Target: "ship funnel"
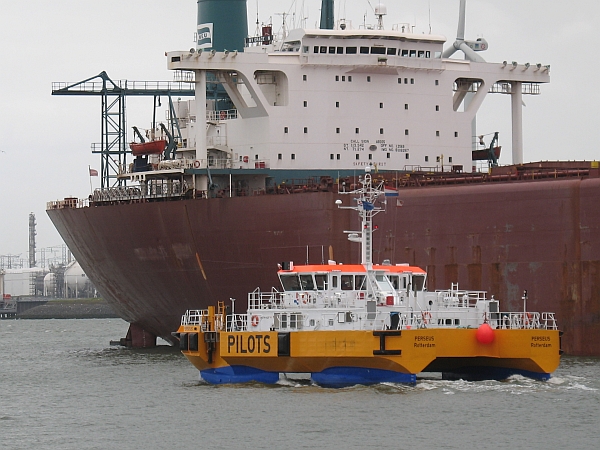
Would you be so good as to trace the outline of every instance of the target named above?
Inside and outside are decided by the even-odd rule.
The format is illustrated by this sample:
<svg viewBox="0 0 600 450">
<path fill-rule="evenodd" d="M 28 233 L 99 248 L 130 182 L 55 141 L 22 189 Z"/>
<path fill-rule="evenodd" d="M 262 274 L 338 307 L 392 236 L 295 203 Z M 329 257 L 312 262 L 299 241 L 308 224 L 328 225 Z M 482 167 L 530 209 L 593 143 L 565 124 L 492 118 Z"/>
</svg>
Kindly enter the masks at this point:
<svg viewBox="0 0 600 450">
<path fill-rule="evenodd" d="M 334 0 L 322 0 L 321 12 L 320 29 L 334 29 Z"/>
<path fill-rule="evenodd" d="M 245 40 L 248 36 L 247 9 L 246 0 L 198 0 L 197 30 L 196 39 L 196 49 L 211 50 L 222 52 L 226 49 L 232 50 L 243 51 L 245 44 Z"/>
</svg>

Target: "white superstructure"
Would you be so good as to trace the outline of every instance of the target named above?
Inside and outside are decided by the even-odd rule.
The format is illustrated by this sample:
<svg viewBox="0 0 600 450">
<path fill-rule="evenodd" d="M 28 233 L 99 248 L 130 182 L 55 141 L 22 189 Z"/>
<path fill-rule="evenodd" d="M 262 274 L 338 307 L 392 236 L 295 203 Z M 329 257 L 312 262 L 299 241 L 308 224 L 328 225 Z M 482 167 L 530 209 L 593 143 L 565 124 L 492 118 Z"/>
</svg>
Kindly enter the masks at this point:
<svg viewBox="0 0 600 450">
<path fill-rule="evenodd" d="M 384 30 L 292 30 L 280 43 L 247 47 L 244 53 L 191 51 L 167 53 L 169 69 L 194 72 L 197 89 L 196 105 L 207 104 L 205 92 L 207 74 L 223 86 L 235 105 L 235 110 L 217 112 L 212 110 L 210 101 L 205 111 L 196 111 L 194 129 L 197 144 L 194 156 L 204 167 L 211 162 L 230 160 L 233 168 L 254 168 L 256 161 L 264 161 L 272 169 L 294 170 L 301 169 L 352 169 L 369 165 L 385 170 L 410 170 L 415 167 L 451 166 L 456 170 L 470 171 L 472 166 L 472 122 L 487 93 L 503 93 L 512 95 L 513 134 L 521 135 L 522 94 L 539 94 L 539 84 L 549 82 L 549 66 L 511 63 L 492 63 L 443 58 L 444 36 Z"/>
</svg>

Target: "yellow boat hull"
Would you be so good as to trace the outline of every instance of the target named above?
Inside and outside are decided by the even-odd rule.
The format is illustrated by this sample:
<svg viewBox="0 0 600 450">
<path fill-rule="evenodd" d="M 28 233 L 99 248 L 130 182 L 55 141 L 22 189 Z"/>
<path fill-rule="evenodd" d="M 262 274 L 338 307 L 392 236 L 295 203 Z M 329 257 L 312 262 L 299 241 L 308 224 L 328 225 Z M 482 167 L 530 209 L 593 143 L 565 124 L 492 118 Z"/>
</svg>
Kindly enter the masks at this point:
<svg viewBox="0 0 600 450">
<path fill-rule="evenodd" d="M 182 347 L 182 352 L 202 374 L 227 369 L 235 372 L 236 368 L 244 368 L 253 371 L 273 373 L 306 373 L 317 374 L 344 368 L 366 371 L 407 375 L 409 382 L 420 372 L 440 372 L 463 377 L 484 377 L 500 378 L 516 372 L 537 378 L 546 379 L 558 367 L 560 360 L 560 332 L 556 330 L 526 329 L 495 329 L 492 343 L 483 343 L 477 339 L 477 329 L 451 328 L 414 329 L 397 331 L 366 331 L 362 330 L 336 331 L 296 331 L 287 333 L 269 332 L 220 332 L 204 333 L 196 326 L 182 326 L 179 330 L 180 335 L 187 334 L 186 343 L 198 343 Z"/>
</svg>

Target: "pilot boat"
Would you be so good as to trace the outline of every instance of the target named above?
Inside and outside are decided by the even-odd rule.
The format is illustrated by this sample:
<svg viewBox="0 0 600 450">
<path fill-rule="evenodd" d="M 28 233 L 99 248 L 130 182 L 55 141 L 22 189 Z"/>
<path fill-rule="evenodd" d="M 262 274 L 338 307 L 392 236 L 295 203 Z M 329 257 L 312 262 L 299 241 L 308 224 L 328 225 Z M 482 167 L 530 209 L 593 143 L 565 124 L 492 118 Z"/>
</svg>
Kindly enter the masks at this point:
<svg viewBox="0 0 600 450">
<path fill-rule="evenodd" d="M 388 382 L 414 384 L 421 372 L 441 372 L 443 379 L 504 379 L 515 374 L 546 381 L 561 362 L 561 334 L 553 312 L 531 312 L 526 309 L 527 293 L 523 295 L 523 311 L 503 312 L 497 299 L 487 297 L 487 292 L 460 290 L 454 282 L 448 290 L 426 291 L 427 274 L 423 269 L 405 264 L 392 265 L 387 261 L 377 265 L 372 262 L 373 217 L 388 207 L 383 184 L 374 185 L 371 170 L 367 167 L 357 190 L 338 194 L 350 197 L 350 204 L 345 206 L 341 199 L 335 200 L 338 208 L 356 210 L 360 218 L 361 230 L 345 232 L 350 240 L 361 244 L 361 264 L 342 264 L 330 261 L 312 265 L 295 265 L 291 262 L 281 262 L 278 273 L 282 288 L 263 292 L 258 288 L 248 294 L 248 304 L 246 313 L 235 313 L 235 299 L 227 307 L 223 301 L 202 310 L 189 310 L 183 315 L 179 329 L 172 335 L 179 340 L 181 351 L 199 371 L 202 379 L 211 384 L 250 382 L 277 383 L 281 374 L 308 373 L 315 384 L 331 387 Z"/>
</svg>

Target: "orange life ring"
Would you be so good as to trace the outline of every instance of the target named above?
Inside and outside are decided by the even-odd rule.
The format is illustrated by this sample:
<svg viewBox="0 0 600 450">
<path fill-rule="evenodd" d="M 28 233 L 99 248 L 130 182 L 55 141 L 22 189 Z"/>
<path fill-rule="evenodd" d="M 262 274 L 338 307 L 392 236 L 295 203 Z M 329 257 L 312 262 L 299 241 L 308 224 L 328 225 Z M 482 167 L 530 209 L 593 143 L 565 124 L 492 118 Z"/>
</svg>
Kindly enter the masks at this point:
<svg viewBox="0 0 600 450">
<path fill-rule="evenodd" d="M 531 313 L 528 312 L 524 314 L 524 324 L 525 326 L 529 325 L 532 321 L 533 317 Z"/>
<path fill-rule="evenodd" d="M 244 163 L 248 163 L 249 161 L 249 157 L 247 156 L 243 156 L 243 161 Z"/>
<path fill-rule="evenodd" d="M 200 162 L 199 160 L 195 160 L 193 164 L 194 168 L 200 168 L 201 163 Z"/>
<path fill-rule="evenodd" d="M 221 120 L 225 120 L 226 118 L 226 113 L 225 111 L 221 111 L 220 114 L 220 118 Z"/>
<path fill-rule="evenodd" d="M 428 311 L 424 311 L 423 313 L 422 311 L 422 315 L 423 323 L 425 324 L 429 324 L 430 321 L 432 316 L 431 317 L 431 313 Z"/>
<path fill-rule="evenodd" d="M 257 315 L 253 315 L 251 318 L 251 323 L 253 327 L 254 327 L 258 326 L 259 322 L 259 317 Z"/>
</svg>

